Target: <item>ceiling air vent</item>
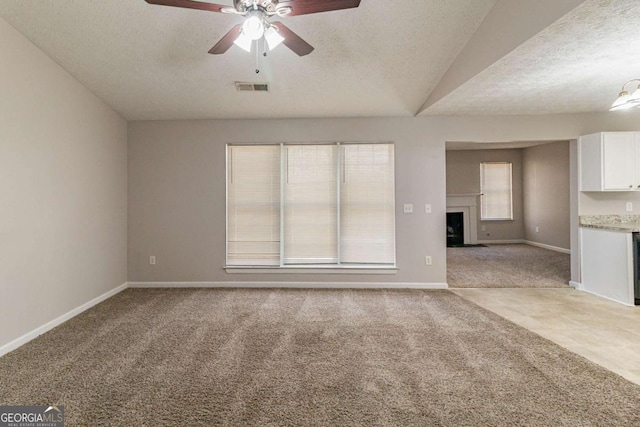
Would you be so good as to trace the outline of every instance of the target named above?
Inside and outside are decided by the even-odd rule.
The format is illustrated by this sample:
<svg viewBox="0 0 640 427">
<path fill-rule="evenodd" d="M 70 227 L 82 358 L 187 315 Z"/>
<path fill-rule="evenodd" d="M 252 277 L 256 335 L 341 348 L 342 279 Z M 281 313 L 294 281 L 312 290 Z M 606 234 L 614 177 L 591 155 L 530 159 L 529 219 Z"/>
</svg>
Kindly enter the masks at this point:
<svg viewBox="0 0 640 427">
<path fill-rule="evenodd" d="M 235 85 L 238 91 L 261 92 L 269 92 L 268 83 L 257 83 L 239 82 L 235 82 Z"/>
</svg>

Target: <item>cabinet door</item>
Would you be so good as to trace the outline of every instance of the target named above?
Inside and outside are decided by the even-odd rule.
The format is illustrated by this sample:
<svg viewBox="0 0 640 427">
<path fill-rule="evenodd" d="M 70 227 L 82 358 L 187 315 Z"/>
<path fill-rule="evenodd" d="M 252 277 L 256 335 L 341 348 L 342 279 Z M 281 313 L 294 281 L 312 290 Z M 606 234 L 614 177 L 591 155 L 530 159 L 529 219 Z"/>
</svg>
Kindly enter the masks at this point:
<svg viewBox="0 0 640 427">
<path fill-rule="evenodd" d="M 580 228 L 582 258 L 581 263 L 581 276 L 582 288 L 588 292 L 626 304 L 634 305 L 633 272 L 633 258 L 632 237 L 631 233 L 627 233 L 585 228 Z"/>
<path fill-rule="evenodd" d="M 603 133 L 603 166 L 604 190 L 631 190 L 636 188 L 635 180 L 636 158 L 636 149 L 635 151 L 636 138 L 634 132 Z"/>
</svg>

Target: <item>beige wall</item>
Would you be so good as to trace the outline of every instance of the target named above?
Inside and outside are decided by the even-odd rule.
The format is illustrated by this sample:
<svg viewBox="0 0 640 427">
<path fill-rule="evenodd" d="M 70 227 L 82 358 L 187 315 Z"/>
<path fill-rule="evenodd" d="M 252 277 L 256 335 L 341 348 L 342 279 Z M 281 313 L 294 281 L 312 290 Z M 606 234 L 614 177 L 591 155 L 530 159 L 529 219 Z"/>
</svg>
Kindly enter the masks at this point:
<svg viewBox="0 0 640 427">
<path fill-rule="evenodd" d="M 570 175 L 569 141 L 562 141 L 523 149 L 523 188 L 525 227 L 525 240 L 564 249 L 570 249 L 570 199 L 569 195 Z"/>
<path fill-rule="evenodd" d="M 504 142 L 530 140 L 570 140 L 599 129 L 616 130 L 640 129 L 639 114 L 624 115 L 608 114 L 490 117 L 448 117 L 279 120 L 224 120 L 133 122 L 129 124 L 129 282 L 177 282 L 184 281 L 227 282 L 285 282 L 359 282 L 442 283 L 446 281 L 445 190 L 445 141 Z M 225 182 L 224 145 L 229 142 L 282 142 L 313 141 L 395 141 L 396 147 L 397 259 L 399 270 L 397 275 L 372 276 L 368 275 L 268 274 L 228 274 L 223 271 L 225 243 Z M 414 203 L 415 214 L 404 214 L 398 209 L 405 203 Z M 433 266 L 424 266 L 424 255 L 433 256 Z M 424 214 L 424 203 L 432 204 L 433 214 Z M 157 255 L 157 266 L 149 265 L 149 255 Z"/>
<path fill-rule="evenodd" d="M 586 193 L 580 192 L 579 198 L 580 202 L 579 215 L 602 215 L 613 214 L 622 215 L 633 214 L 637 215 L 640 214 L 640 192 L 634 191 L 632 192 L 590 192 Z M 633 212 L 626 212 L 626 202 L 632 202 L 633 206 Z"/>
<path fill-rule="evenodd" d="M 126 282 L 126 122 L 4 21 L 0 19 L 0 172 L 0 326 L 0 347 Z"/>
<path fill-rule="evenodd" d="M 444 234 L 444 213 L 440 211 L 429 215 L 424 213 L 424 204 L 441 205 L 444 198 L 444 166 L 442 146 L 436 141 L 431 141 L 421 126 L 413 126 L 415 119 L 377 119 L 373 120 L 289 120 L 136 122 L 129 125 L 129 172 L 130 180 L 129 239 L 130 281 L 283 281 L 326 282 L 365 281 L 425 282 L 430 277 L 444 283 L 445 267 L 443 254 L 436 254 L 437 243 Z M 324 275 L 271 274 L 267 276 L 247 274 L 226 274 L 222 268 L 225 262 L 225 142 L 295 142 L 300 141 L 395 141 L 397 220 L 397 264 L 400 270 L 397 275 Z M 415 214 L 401 214 L 402 203 L 415 203 Z M 424 265 L 424 255 L 435 256 L 434 265 L 429 267 Z M 149 265 L 149 255 L 157 256 L 157 265 Z"/>
<path fill-rule="evenodd" d="M 477 210 L 478 241 L 499 241 L 520 240 L 524 238 L 523 194 L 522 163 L 522 149 L 489 149 L 487 150 L 451 150 L 446 152 L 446 194 L 467 194 L 480 192 L 480 162 L 512 162 L 512 186 L 513 208 L 513 220 L 507 221 L 480 221 L 480 209 Z"/>
</svg>

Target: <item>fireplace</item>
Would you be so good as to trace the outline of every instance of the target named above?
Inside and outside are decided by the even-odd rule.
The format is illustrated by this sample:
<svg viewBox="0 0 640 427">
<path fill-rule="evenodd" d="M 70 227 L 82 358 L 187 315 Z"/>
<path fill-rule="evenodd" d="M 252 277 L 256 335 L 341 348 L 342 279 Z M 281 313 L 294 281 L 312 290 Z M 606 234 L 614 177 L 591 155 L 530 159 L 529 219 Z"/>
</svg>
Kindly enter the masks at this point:
<svg viewBox="0 0 640 427">
<path fill-rule="evenodd" d="M 463 212 L 447 212 L 447 246 L 451 247 L 463 245 L 465 243 L 464 238 L 464 216 Z"/>
<path fill-rule="evenodd" d="M 455 244 L 477 244 L 477 200 L 479 193 L 473 194 L 447 194 L 446 200 L 447 224 L 447 245 L 451 245 L 449 235 L 449 228 L 450 224 L 449 214 L 459 214 L 455 216 L 461 222 L 459 232 L 463 241 Z M 457 233 L 458 229 L 455 229 L 456 239 L 460 238 Z"/>
</svg>

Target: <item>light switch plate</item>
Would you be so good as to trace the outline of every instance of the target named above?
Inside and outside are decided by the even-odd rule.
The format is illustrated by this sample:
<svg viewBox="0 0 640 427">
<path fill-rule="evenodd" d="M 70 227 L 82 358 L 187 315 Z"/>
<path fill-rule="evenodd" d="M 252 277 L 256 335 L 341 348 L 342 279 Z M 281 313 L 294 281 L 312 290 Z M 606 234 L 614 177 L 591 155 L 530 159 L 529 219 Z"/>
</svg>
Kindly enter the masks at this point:
<svg viewBox="0 0 640 427">
<path fill-rule="evenodd" d="M 431 204 L 425 204 L 425 213 L 429 214 L 433 211 L 432 210 Z"/>
<path fill-rule="evenodd" d="M 404 204 L 403 208 L 403 212 L 406 213 L 413 213 L 413 204 Z"/>
</svg>

